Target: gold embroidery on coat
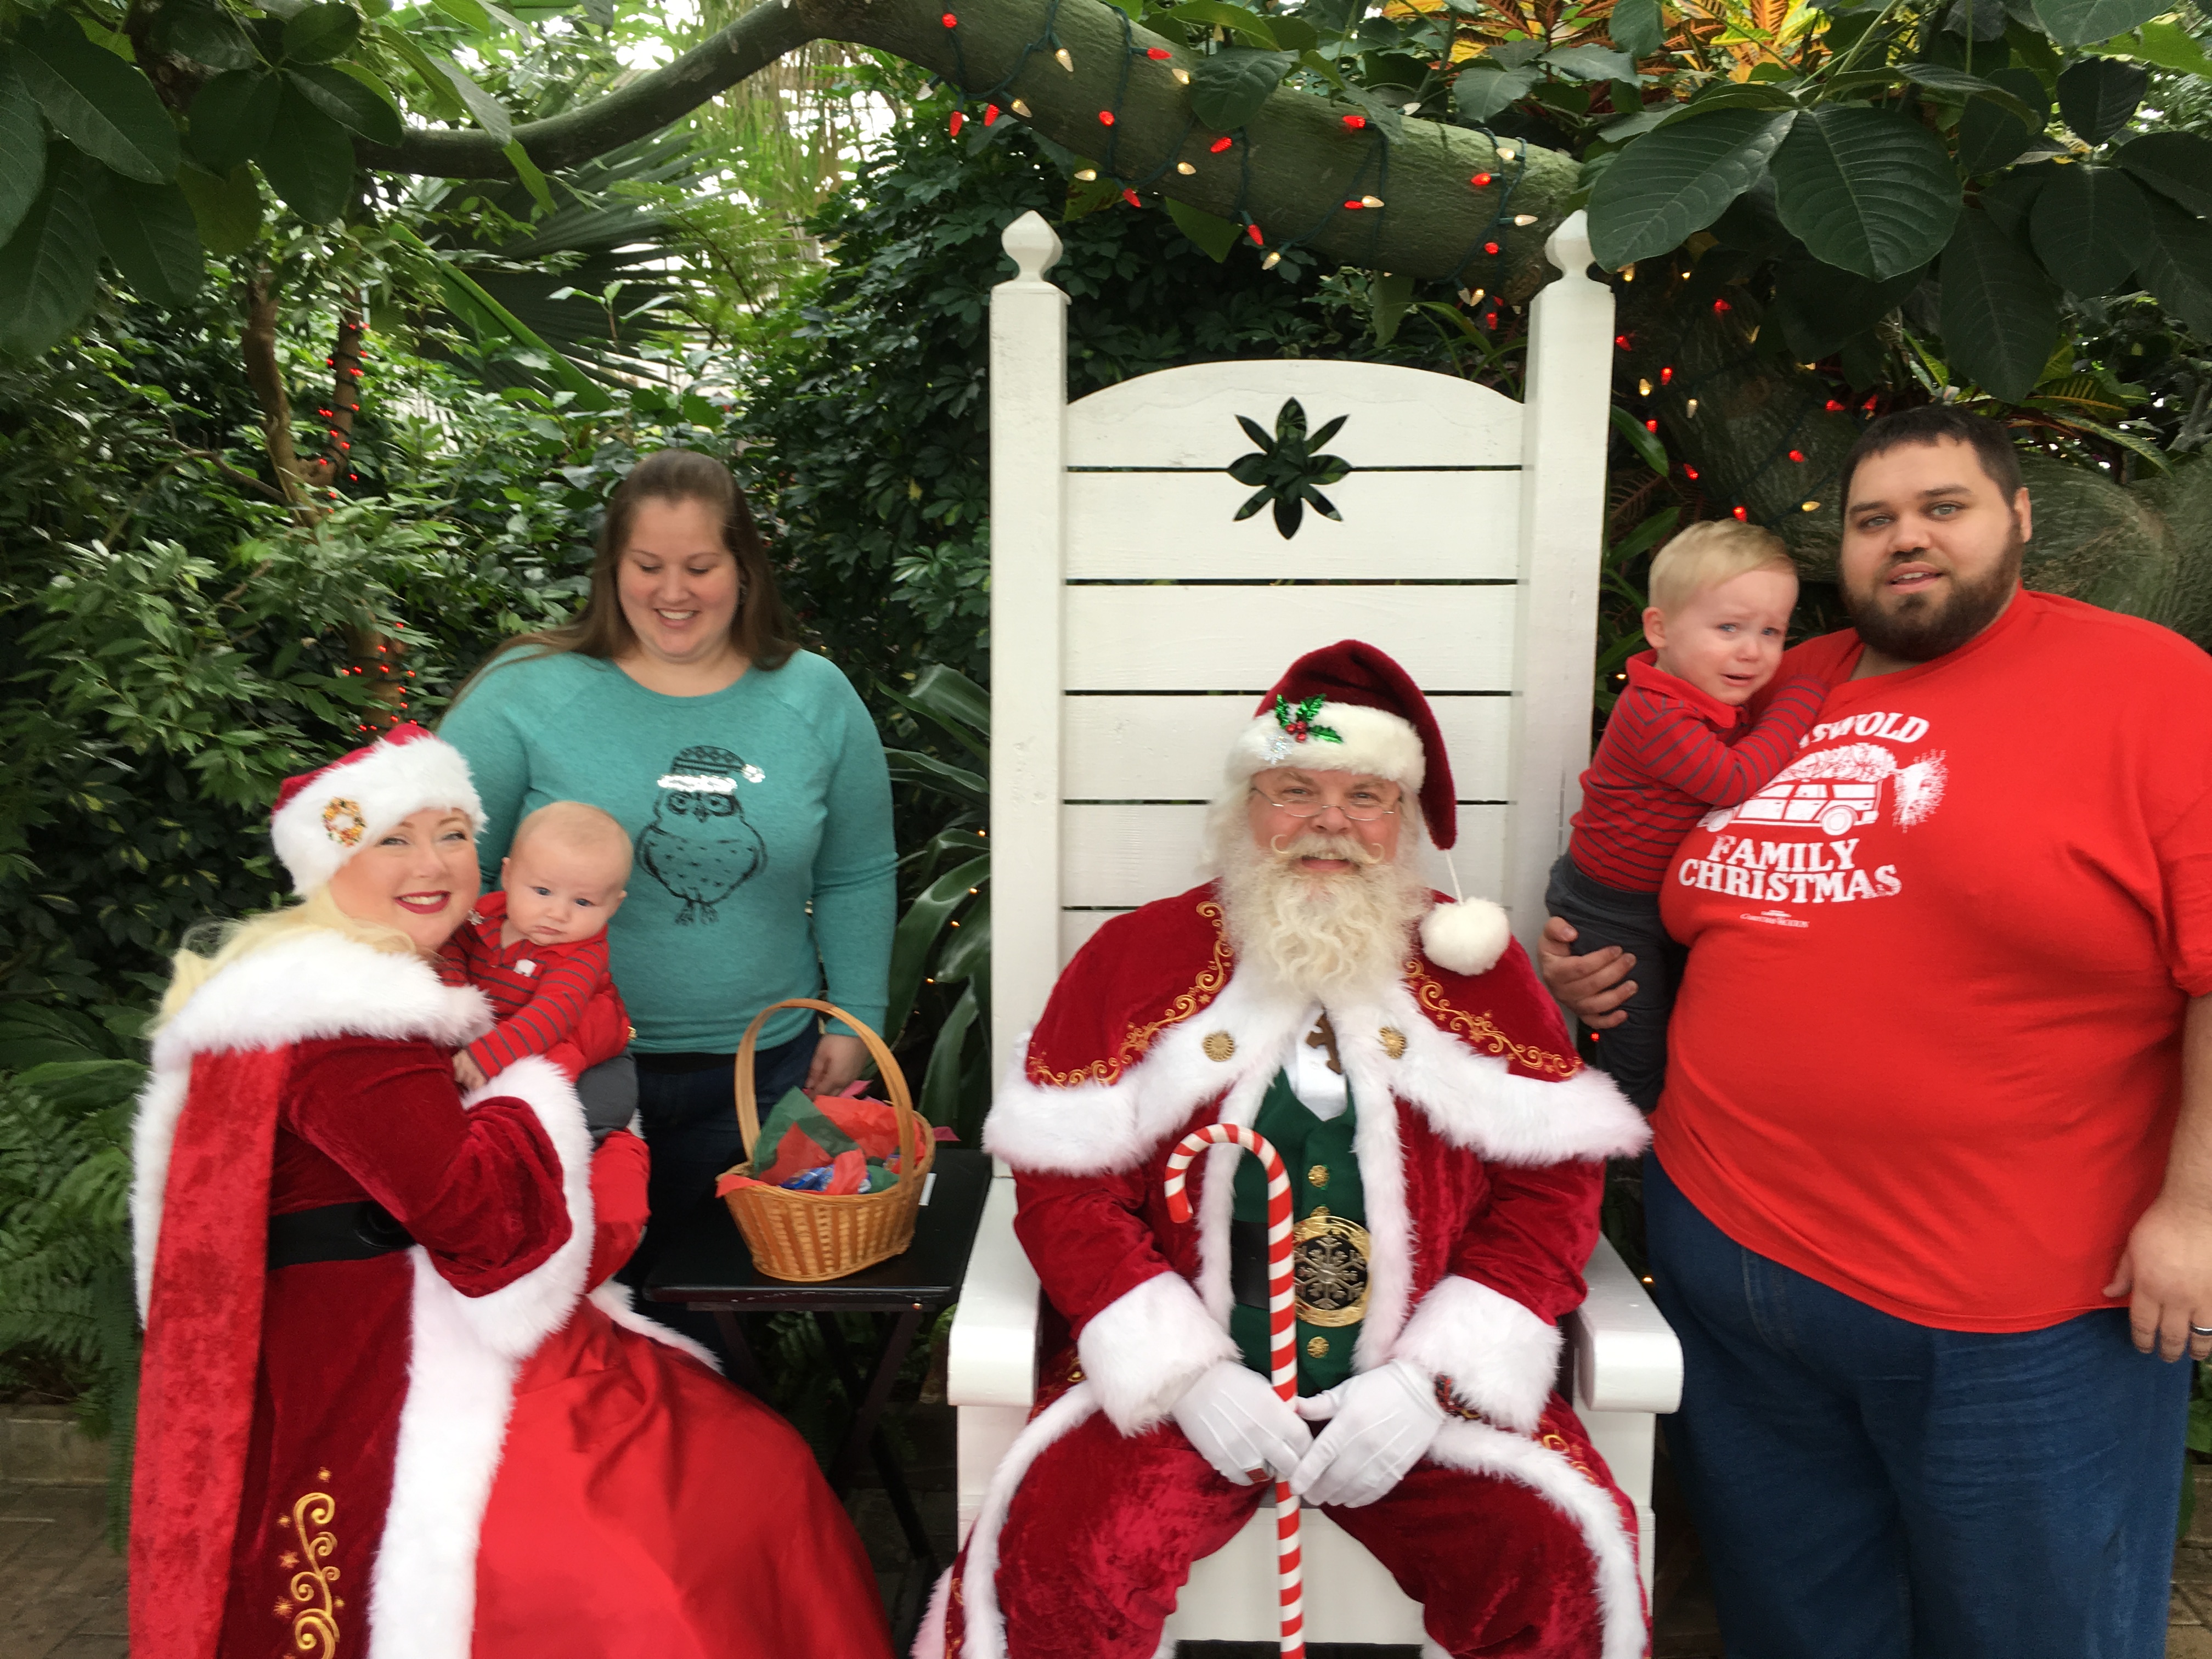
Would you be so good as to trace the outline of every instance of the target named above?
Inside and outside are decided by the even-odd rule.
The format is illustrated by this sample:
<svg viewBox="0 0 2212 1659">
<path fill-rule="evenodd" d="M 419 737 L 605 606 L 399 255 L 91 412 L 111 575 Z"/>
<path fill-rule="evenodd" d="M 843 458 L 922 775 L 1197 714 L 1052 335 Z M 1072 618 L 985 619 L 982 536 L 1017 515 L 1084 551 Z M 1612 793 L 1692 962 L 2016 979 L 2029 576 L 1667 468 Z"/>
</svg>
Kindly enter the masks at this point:
<svg viewBox="0 0 2212 1659">
<path fill-rule="evenodd" d="M 310 1492 L 295 1500 L 290 1516 L 279 1518 L 279 1525 L 291 1527 L 305 1555 L 305 1564 L 293 1572 L 289 1586 L 293 1611 L 283 1601 L 277 1603 L 278 1616 L 290 1616 L 293 1651 L 322 1659 L 337 1659 L 341 1632 L 337 1613 L 344 1604 L 331 1589 L 341 1576 L 340 1568 L 330 1560 L 337 1547 L 335 1534 L 326 1529 L 334 1518 L 336 1504 L 325 1492 Z M 296 1559 L 289 1551 L 280 1559 L 289 1565 Z"/>
<path fill-rule="evenodd" d="M 1233 957 L 1221 924 L 1222 911 L 1218 904 L 1209 901 L 1198 906 L 1198 914 L 1213 924 L 1216 936 L 1212 957 L 1190 988 L 1177 997 L 1161 1018 L 1126 1032 L 1112 1057 L 1062 1073 L 1032 1060 L 1027 1070 L 1032 1082 L 1063 1088 L 1087 1081 L 1115 1083 L 1125 1069 L 1143 1057 L 1159 1032 L 1188 1018 L 1208 1005 L 1228 981 Z"/>
<path fill-rule="evenodd" d="M 1455 1008 L 1445 999 L 1442 986 L 1427 972 L 1418 957 L 1406 963 L 1406 972 L 1420 1006 L 1446 1027 L 1468 1039 L 1472 1045 L 1496 1056 L 1509 1056 L 1530 1071 L 1561 1079 L 1571 1077 L 1582 1069 L 1582 1062 L 1573 1056 L 1558 1054 L 1516 1042 L 1493 1023 L 1487 1012 L 1473 1015 Z"/>
</svg>

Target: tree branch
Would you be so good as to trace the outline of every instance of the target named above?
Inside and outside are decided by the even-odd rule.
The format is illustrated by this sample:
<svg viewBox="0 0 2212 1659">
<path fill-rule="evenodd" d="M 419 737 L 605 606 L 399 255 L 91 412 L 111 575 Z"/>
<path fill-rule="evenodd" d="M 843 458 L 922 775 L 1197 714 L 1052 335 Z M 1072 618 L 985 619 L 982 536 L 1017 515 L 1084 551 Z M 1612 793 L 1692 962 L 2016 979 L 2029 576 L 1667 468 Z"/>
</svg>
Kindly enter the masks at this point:
<svg viewBox="0 0 2212 1659">
<path fill-rule="evenodd" d="M 1145 49 L 1170 45 L 1102 0 L 957 0 L 958 28 L 944 27 L 946 0 L 763 0 L 753 11 L 674 63 L 574 112 L 514 130 L 540 168 L 566 167 L 658 130 L 798 46 L 823 37 L 875 47 L 921 65 L 974 95 L 990 91 L 1007 111 L 1017 96 L 1031 110 L 1026 123 L 1048 138 L 1100 162 L 1103 172 L 1221 216 L 1256 222 L 1269 249 L 1294 239 L 1327 260 L 1481 288 L 1517 303 L 1552 277 L 1541 249 L 1577 184 L 1578 165 L 1568 155 L 1515 143 L 1504 161 L 1485 134 L 1439 123 L 1407 119 L 1398 142 L 1384 146 L 1376 126 L 1346 127 L 1355 107 L 1298 91 L 1278 90 L 1228 150 L 1212 150 L 1218 134 L 1199 125 L 1171 66 L 1194 69 L 1198 58 L 1179 46 L 1167 60 L 1144 57 Z M 510 169 L 487 134 L 418 131 L 395 150 L 356 146 L 367 166 L 453 177 L 509 176 Z M 1074 68 L 1063 70 L 1050 50 L 1024 52 L 1044 34 L 1048 15 Z M 1345 207 L 1370 196 L 1383 201 L 1379 209 Z"/>
<path fill-rule="evenodd" d="M 799 6 L 768 0 L 670 64 L 575 109 L 548 119 L 516 125 L 513 134 L 542 171 L 570 167 L 654 133 L 781 57 L 821 36 Z M 480 131 L 415 130 L 396 148 L 355 141 L 360 163 L 373 169 L 450 178 L 514 178 L 512 167 L 490 135 Z"/>
</svg>

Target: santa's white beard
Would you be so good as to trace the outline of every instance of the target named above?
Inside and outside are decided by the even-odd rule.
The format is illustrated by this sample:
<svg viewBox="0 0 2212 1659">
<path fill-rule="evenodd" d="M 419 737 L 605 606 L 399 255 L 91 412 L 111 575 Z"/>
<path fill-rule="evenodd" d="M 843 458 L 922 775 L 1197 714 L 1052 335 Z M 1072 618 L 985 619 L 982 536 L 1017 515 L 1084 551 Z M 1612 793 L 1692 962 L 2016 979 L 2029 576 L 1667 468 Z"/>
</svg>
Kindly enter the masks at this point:
<svg viewBox="0 0 2212 1659">
<path fill-rule="evenodd" d="M 1399 979 L 1413 949 L 1413 929 L 1431 902 L 1426 887 L 1412 872 L 1396 863 L 1378 860 L 1352 836 L 1307 831 L 1285 841 L 1278 853 L 1253 842 L 1240 810 L 1216 838 L 1214 854 L 1227 933 L 1241 967 L 1250 967 L 1297 994 L 1320 1000 L 1348 994 L 1372 994 Z M 1318 872 L 1302 869 L 1296 860 L 1305 856 L 1347 860 L 1349 868 Z"/>
</svg>

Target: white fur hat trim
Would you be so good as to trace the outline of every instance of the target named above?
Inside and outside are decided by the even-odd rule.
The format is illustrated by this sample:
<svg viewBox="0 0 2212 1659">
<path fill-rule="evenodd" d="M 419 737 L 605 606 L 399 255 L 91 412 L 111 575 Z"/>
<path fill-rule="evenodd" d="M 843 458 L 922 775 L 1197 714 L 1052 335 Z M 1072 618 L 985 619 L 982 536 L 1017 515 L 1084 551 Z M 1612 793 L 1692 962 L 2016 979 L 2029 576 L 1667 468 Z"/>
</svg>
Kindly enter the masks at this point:
<svg viewBox="0 0 2212 1659">
<path fill-rule="evenodd" d="M 1395 782 L 1417 795 L 1425 777 L 1425 756 L 1412 723 L 1395 714 L 1362 705 L 1324 702 L 1312 724 L 1336 732 L 1340 743 L 1310 735 L 1300 741 L 1285 731 L 1271 712 L 1251 720 L 1232 745 L 1224 771 L 1230 783 L 1243 782 L 1261 770 L 1280 767 L 1370 774 Z"/>
<path fill-rule="evenodd" d="M 309 776 L 272 814 L 270 828 L 275 850 L 293 879 L 295 891 L 304 896 L 321 887 L 356 853 L 416 811 L 434 807 L 457 810 L 468 816 L 472 834 L 481 829 L 484 816 L 465 758 L 453 745 L 426 732 L 397 743 L 386 738 Z"/>
</svg>

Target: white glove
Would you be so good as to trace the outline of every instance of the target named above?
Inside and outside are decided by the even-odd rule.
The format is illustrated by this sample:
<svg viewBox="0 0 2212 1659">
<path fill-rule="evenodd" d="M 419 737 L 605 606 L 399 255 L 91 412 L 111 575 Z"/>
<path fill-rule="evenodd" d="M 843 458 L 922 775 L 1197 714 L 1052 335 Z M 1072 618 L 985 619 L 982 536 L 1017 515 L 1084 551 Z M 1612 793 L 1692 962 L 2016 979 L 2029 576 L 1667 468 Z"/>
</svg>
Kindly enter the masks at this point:
<svg viewBox="0 0 2212 1659">
<path fill-rule="evenodd" d="M 1310 1421 L 1333 1419 L 1290 1475 L 1291 1489 L 1303 1502 L 1316 1505 L 1362 1506 L 1375 1501 L 1395 1486 L 1424 1453 L 1445 1416 L 1429 1375 L 1402 1360 L 1355 1376 L 1334 1389 L 1295 1402 L 1298 1414 Z"/>
<path fill-rule="evenodd" d="M 1312 1443 L 1311 1431 L 1288 1404 L 1279 1398 L 1267 1379 L 1236 1360 L 1219 1360 L 1199 1376 L 1173 1407 L 1173 1418 L 1190 1443 L 1222 1477 L 1237 1485 L 1251 1485 L 1273 1474 L 1279 1479 L 1297 1465 Z"/>
</svg>

